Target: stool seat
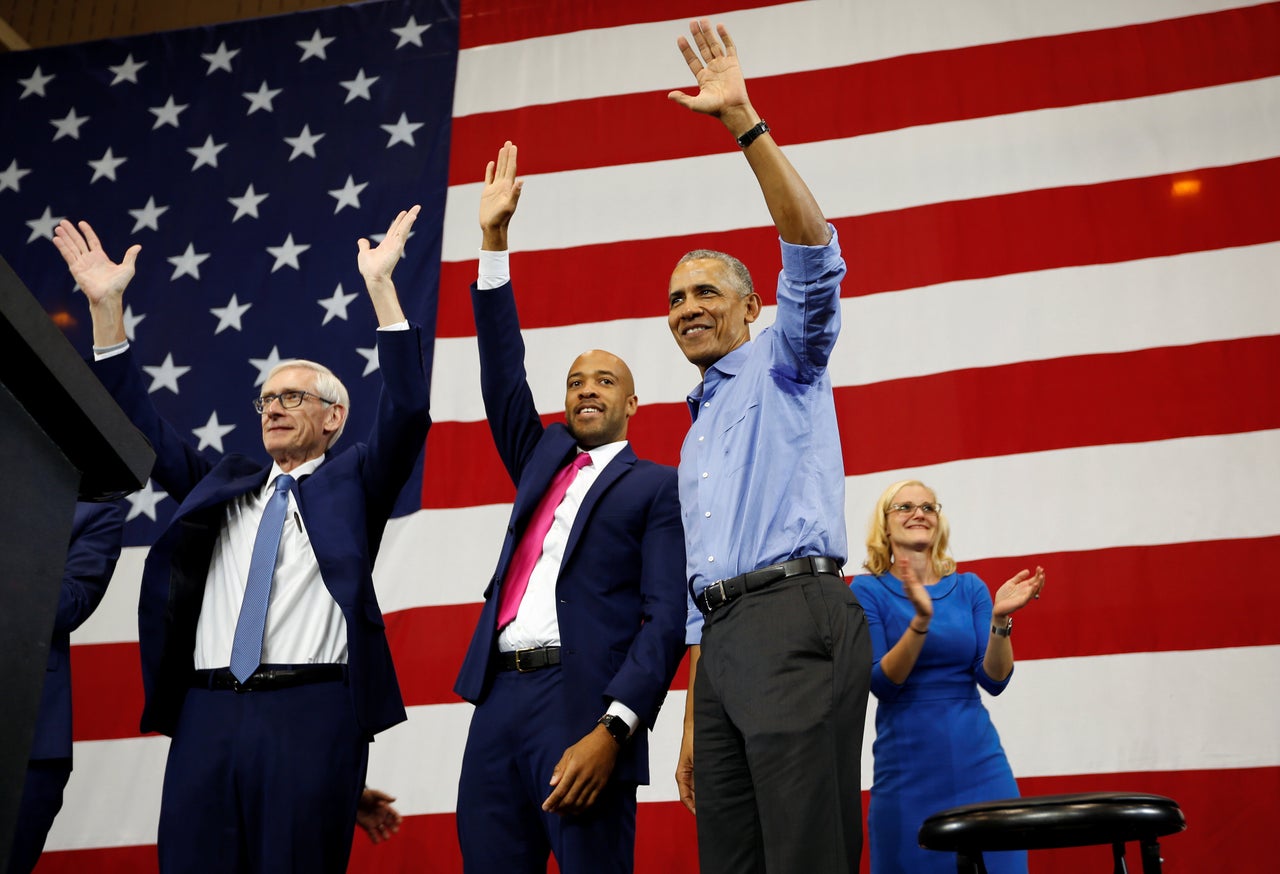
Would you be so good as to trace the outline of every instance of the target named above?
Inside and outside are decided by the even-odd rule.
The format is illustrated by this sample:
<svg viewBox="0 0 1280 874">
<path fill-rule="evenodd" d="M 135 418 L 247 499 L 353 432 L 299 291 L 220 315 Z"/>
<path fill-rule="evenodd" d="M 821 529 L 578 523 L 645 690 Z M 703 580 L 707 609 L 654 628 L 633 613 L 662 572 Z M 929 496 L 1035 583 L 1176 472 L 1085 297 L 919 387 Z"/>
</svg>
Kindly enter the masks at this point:
<svg viewBox="0 0 1280 874">
<path fill-rule="evenodd" d="M 1115 848 L 1116 871 L 1123 871 L 1123 843 L 1137 841 L 1143 845 L 1144 870 L 1159 870 L 1158 838 L 1186 829 L 1185 817 L 1175 801 L 1164 796 L 1122 792 L 1092 792 L 996 800 L 954 807 L 933 814 L 924 821 L 918 833 L 919 845 L 924 849 L 957 852 L 962 864 L 958 870 L 985 871 L 980 858 L 983 851 L 1030 850 L 1110 844 Z M 1150 868 L 1147 857 L 1154 857 L 1156 868 Z"/>
</svg>

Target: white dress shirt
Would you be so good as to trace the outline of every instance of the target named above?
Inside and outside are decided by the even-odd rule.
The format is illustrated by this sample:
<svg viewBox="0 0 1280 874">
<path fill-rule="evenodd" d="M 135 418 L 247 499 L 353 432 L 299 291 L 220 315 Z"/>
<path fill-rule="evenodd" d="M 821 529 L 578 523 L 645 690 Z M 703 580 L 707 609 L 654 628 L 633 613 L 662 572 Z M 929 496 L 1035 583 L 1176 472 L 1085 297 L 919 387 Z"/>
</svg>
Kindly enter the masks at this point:
<svg viewBox="0 0 1280 874">
<path fill-rule="evenodd" d="M 295 499 L 291 492 L 271 589 L 262 654 L 263 664 L 311 664 L 346 663 L 348 659 L 345 618 L 323 582 L 317 559 Z M 239 615 L 258 526 L 280 470 L 274 463 L 265 488 L 227 502 L 225 521 L 213 551 L 195 636 L 194 665 L 196 669 L 222 668 L 229 664 L 235 629 Z M 324 460 L 323 456 L 304 463 L 290 472 L 295 480 L 314 472 Z"/>
</svg>

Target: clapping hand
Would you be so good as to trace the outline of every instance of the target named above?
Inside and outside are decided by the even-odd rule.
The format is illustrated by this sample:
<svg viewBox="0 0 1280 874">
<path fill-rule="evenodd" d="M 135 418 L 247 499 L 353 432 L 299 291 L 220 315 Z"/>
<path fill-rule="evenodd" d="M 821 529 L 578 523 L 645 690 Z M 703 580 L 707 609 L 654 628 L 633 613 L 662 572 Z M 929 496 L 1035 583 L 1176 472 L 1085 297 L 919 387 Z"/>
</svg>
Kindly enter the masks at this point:
<svg viewBox="0 0 1280 874">
<path fill-rule="evenodd" d="M 894 566 L 903 582 L 904 593 L 911 602 L 916 611 L 916 615 L 924 619 L 926 628 L 932 617 L 934 609 L 933 601 L 924 584 L 915 573 L 909 556 L 905 554 L 899 555 L 895 553 L 895 562 Z"/>
<path fill-rule="evenodd" d="M 1045 583 L 1046 577 L 1044 568 L 1037 566 L 1034 574 L 1025 568 L 1001 586 L 994 599 L 993 610 L 993 618 L 1005 617 L 1023 607 L 1033 599 L 1038 599 Z"/>
</svg>

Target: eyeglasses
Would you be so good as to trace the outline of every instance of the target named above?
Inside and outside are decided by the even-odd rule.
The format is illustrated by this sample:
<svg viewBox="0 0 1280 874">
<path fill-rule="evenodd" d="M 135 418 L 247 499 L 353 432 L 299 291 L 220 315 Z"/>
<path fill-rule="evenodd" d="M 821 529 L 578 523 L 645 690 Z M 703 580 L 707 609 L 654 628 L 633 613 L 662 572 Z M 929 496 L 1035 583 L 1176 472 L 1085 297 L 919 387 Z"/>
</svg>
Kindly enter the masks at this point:
<svg viewBox="0 0 1280 874">
<path fill-rule="evenodd" d="M 900 513 L 907 515 L 913 515 L 917 509 L 927 515 L 935 515 L 941 510 L 942 506 L 940 503 L 933 503 L 925 502 L 918 505 L 910 502 L 892 504 L 888 507 L 888 511 Z"/>
<path fill-rule="evenodd" d="M 256 411 L 260 414 L 264 413 L 273 401 L 278 401 L 283 409 L 293 409 L 299 407 L 308 396 L 328 405 L 336 402 L 302 390 L 291 390 L 280 393 L 253 398 L 251 403 Z"/>
</svg>

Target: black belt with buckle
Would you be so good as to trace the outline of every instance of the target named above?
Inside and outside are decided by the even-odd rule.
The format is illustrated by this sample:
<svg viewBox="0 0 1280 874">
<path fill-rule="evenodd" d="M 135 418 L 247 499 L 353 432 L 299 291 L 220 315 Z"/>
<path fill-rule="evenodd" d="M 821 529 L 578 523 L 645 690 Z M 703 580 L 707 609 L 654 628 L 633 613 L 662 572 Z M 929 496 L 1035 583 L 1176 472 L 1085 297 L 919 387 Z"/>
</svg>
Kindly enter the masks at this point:
<svg viewBox="0 0 1280 874">
<path fill-rule="evenodd" d="M 548 646 L 544 647 L 528 648 L 505 652 L 498 652 L 497 657 L 497 669 L 503 671 L 509 671 L 528 672 L 559 665 L 561 661 L 561 646 Z"/>
<path fill-rule="evenodd" d="M 237 680 L 228 668 L 195 670 L 190 687 L 212 690 L 232 690 L 238 692 L 278 690 L 316 683 L 346 681 L 349 668 L 344 664 L 318 664 L 314 665 L 262 665 L 243 683 Z"/>
<path fill-rule="evenodd" d="M 842 565 L 834 559 L 823 556 L 799 558 L 768 566 L 730 578 L 715 581 L 694 599 L 697 607 L 705 615 L 752 591 L 758 590 L 781 580 L 795 576 L 825 574 L 842 576 Z"/>
</svg>

